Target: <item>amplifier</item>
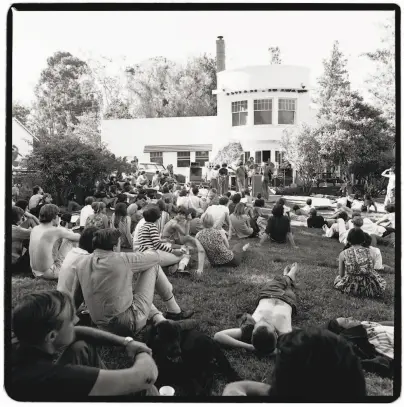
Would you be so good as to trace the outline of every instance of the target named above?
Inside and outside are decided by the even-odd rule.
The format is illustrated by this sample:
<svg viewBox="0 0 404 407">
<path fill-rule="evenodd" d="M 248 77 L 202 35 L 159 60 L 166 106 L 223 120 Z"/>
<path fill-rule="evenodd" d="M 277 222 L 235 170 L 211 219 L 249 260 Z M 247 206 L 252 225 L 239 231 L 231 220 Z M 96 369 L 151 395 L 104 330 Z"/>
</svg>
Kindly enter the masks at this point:
<svg viewBox="0 0 404 407">
<path fill-rule="evenodd" d="M 255 197 L 256 197 L 258 193 L 262 193 L 262 176 L 260 175 L 253 175 L 252 178 L 252 196 Z"/>
</svg>

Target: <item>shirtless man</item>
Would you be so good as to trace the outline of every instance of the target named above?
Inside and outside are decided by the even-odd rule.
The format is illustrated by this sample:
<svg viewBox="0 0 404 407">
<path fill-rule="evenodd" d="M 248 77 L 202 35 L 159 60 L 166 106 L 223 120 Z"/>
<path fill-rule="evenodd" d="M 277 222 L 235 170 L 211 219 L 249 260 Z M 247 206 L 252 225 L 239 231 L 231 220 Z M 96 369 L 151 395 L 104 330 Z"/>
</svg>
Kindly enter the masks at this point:
<svg viewBox="0 0 404 407">
<path fill-rule="evenodd" d="M 50 204 L 46 204 L 41 209 L 39 215 L 40 224 L 32 229 L 29 247 L 30 262 L 33 273 L 36 277 L 41 277 L 47 279 L 57 279 L 62 262 L 57 253 L 53 253 L 57 258 L 52 255 L 54 244 L 60 239 L 64 238 L 74 242 L 78 242 L 81 236 L 63 227 L 58 227 L 59 223 L 59 209 L 56 205 Z"/>
<path fill-rule="evenodd" d="M 292 331 L 292 313 L 296 313 L 296 296 L 293 290 L 294 284 L 298 270 L 298 264 L 293 262 L 292 266 L 286 266 L 284 270 L 283 276 L 277 276 L 266 284 L 262 289 L 259 295 L 258 301 L 258 305 L 252 316 L 248 314 L 244 314 L 241 328 L 234 328 L 221 331 L 215 334 L 214 340 L 224 346 L 236 348 L 244 348 L 248 350 L 254 350 L 269 354 L 275 351 L 278 337 Z"/>
</svg>

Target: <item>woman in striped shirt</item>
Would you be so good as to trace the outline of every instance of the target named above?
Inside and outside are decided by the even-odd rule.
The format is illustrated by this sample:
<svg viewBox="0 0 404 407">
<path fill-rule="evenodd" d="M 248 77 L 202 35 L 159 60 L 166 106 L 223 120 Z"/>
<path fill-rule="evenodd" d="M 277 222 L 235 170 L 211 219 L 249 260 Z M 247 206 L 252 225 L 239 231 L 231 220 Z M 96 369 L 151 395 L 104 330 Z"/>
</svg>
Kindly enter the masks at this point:
<svg viewBox="0 0 404 407">
<path fill-rule="evenodd" d="M 164 244 L 160 239 L 159 232 L 156 223 L 159 219 L 161 215 L 160 208 L 156 205 L 148 205 L 144 211 L 143 215 L 145 222 L 139 231 L 138 237 L 139 251 L 144 252 L 148 250 L 156 250 L 160 257 L 160 266 L 163 267 L 177 265 L 184 255 L 184 251 L 180 249 L 172 249 L 170 244 Z M 171 272 L 175 272 L 172 268 Z"/>
</svg>

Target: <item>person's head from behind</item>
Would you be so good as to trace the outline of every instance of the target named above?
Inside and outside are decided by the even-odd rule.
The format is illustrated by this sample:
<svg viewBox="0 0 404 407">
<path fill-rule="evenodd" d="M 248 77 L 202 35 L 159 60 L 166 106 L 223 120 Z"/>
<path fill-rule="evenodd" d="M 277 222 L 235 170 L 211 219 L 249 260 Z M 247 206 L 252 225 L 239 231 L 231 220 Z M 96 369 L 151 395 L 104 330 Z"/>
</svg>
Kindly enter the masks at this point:
<svg viewBox="0 0 404 407">
<path fill-rule="evenodd" d="M 86 197 L 84 202 L 86 206 L 90 205 L 91 206 L 95 200 L 96 199 L 92 196 L 87 196 L 89 197 Z"/>
<path fill-rule="evenodd" d="M 394 173 L 395 173 L 395 165 L 392 165 L 390 169 L 391 172 Z"/>
<path fill-rule="evenodd" d="M 75 309 L 71 298 L 68 294 L 54 290 L 42 291 L 27 294 L 22 297 L 13 312 L 12 323 L 15 335 L 22 344 L 41 348 L 51 353 L 69 345 L 73 342 L 74 338 Z"/>
<path fill-rule="evenodd" d="M 330 401 L 339 400 L 353 401 L 366 395 L 366 386 L 364 376 L 359 359 L 355 354 L 350 344 L 342 337 L 328 330 L 315 327 L 311 327 L 301 330 L 295 330 L 280 337 L 278 343 L 278 352 L 272 377 L 269 395 L 273 397 L 285 397 L 290 399 L 291 395 L 299 401 L 308 400 Z"/>
<path fill-rule="evenodd" d="M 263 207 L 265 206 L 265 202 L 264 199 L 258 198 L 254 201 L 254 206 L 257 207 Z"/>
<path fill-rule="evenodd" d="M 105 213 L 106 209 L 106 206 L 104 202 L 93 202 L 92 207 L 94 214 L 96 214 Z"/>
<path fill-rule="evenodd" d="M 353 229 L 349 230 L 347 237 L 347 241 L 350 245 L 354 246 L 355 245 L 362 245 L 365 241 L 365 234 L 362 229 L 356 228 L 351 228 Z"/>
<path fill-rule="evenodd" d="M 65 213 L 61 215 L 60 220 L 60 226 L 68 228 L 71 226 L 70 224 L 72 216 L 73 215 L 69 213 Z"/>
<path fill-rule="evenodd" d="M 44 193 L 43 192 L 42 188 L 39 186 L 34 186 L 33 189 L 33 195 L 40 194 Z"/>
<path fill-rule="evenodd" d="M 159 208 L 161 212 L 167 211 L 166 210 L 166 206 L 165 202 L 161 199 L 157 201 L 157 205 Z"/>
<path fill-rule="evenodd" d="M 244 191 L 244 195 L 247 196 L 251 196 L 249 189 L 245 189 Z"/>
<path fill-rule="evenodd" d="M 161 216 L 161 212 L 158 205 L 152 204 L 148 205 L 147 205 L 143 212 L 143 216 L 146 222 L 155 223 Z"/>
<path fill-rule="evenodd" d="M 223 163 L 222 166 L 222 168 L 227 168 L 227 163 Z"/>
<path fill-rule="evenodd" d="M 353 224 L 355 228 L 360 229 L 362 227 L 364 222 L 363 223 L 363 218 L 360 216 L 354 216 L 352 220 L 352 224 Z"/>
<path fill-rule="evenodd" d="M 188 195 L 188 191 L 186 189 L 182 189 L 180 192 L 179 196 L 182 197 L 186 197 Z"/>
<path fill-rule="evenodd" d="M 189 207 L 188 212 L 192 219 L 194 219 L 198 217 L 198 214 L 195 208 L 190 208 Z"/>
<path fill-rule="evenodd" d="M 273 325 L 265 322 L 265 323 L 260 322 L 255 325 L 253 330 L 251 340 L 251 344 L 255 347 L 256 351 L 262 354 L 269 354 L 273 353 L 276 348 L 277 340 L 277 335 L 276 330 Z"/>
<path fill-rule="evenodd" d="M 194 196 L 198 196 L 199 192 L 199 188 L 195 186 L 195 187 L 192 188 L 192 192 Z"/>
<path fill-rule="evenodd" d="M 223 195 L 230 199 L 232 195 L 230 191 L 227 192 Z"/>
<path fill-rule="evenodd" d="M 14 225 L 18 226 L 23 222 L 25 218 L 24 217 L 25 212 L 22 208 L 15 206 L 13 206 L 12 209 L 12 225 Z"/>
<path fill-rule="evenodd" d="M 50 204 L 45 204 L 40 210 L 39 215 L 39 219 L 40 223 L 52 223 L 53 226 L 58 226 L 59 224 L 59 209 L 56 205 Z"/>
<path fill-rule="evenodd" d="M 213 227 L 214 225 L 214 219 L 212 215 L 208 213 L 206 213 L 202 220 L 203 227 L 206 229 L 209 229 Z"/>
<path fill-rule="evenodd" d="M 317 210 L 315 208 L 311 208 L 309 212 L 309 216 L 312 217 L 318 216 L 317 215 Z"/>
<path fill-rule="evenodd" d="M 28 201 L 24 200 L 17 200 L 15 204 L 15 206 L 20 208 L 25 212 L 27 209 L 28 205 Z"/>
<path fill-rule="evenodd" d="M 342 211 L 338 216 L 339 219 L 343 219 L 345 223 L 348 219 L 348 214 L 344 211 Z"/>
<path fill-rule="evenodd" d="M 300 214 L 300 209 L 299 205 L 294 205 L 292 209 L 296 214 Z"/>
<path fill-rule="evenodd" d="M 162 192 L 165 194 L 169 193 L 170 191 L 168 186 L 164 186 Z"/>
<path fill-rule="evenodd" d="M 127 205 L 124 203 L 117 203 L 115 207 L 115 218 L 118 217 L 126 217 L 127 215 Z"/>
<path fill-rule="evenodd" d="M 117 197 L 117 204 L 120 203 L 126 203 L 127 201 L 127 196 L 124 194 L 119 194 Z"/>
<path fill-rule="evenodd" d="M 238 204 L 241 200 L 241 195 L 238 193 L 234 194 L 231 198 L 231 199 L 234 204 Z"/>
<path fill-rule="evenodd" d="M 386 212 L 391 213 L 395 213 L 395 205 L 393 204 L 388 204 L 385 208 Z M 17 201 L 16 206 L 18 202 L 19 201 Z"/>
<path fill-rule="evenodd" d="M 88 253 L 92 253 L 94 249 L 93 248 L 93 243 L 94 235 L 99 229 L 95 227 L 89 227 L 84 229 L 80 237 L 79 244 L 79 248 L 80 248 L 88 252 Z"/>
<path fill-rule="evenodd" d="M 124 192 L 125 192 L 129 193 L 131 190 L 131 185 L 129 184 L 125 184 L 124 187 Z"/>
<path fill-rule="evenodd" d="M 283 198 L 279 198 L 277 202 L 276 201 L 276 205 L 279 205 L 284 206 L 286 204 L 286 200 Z"/>
<path fill-rule="evenodd" d="M 245 210 L 246 206 L 244 203 L 240 202 L 238 203 L 237 203 L 234 209 L 234 215 L 238 217 L 240 217 L 245 214 Z"/>
<path fill-rule="evenodd" d="M 282 217 L 284 213 L 284 207 L 281 205 L 277 204 L 273 207 L 272 212 L 273 216 L 276 217 Z"/>
<path fill-rule="evenodd" d="M 121 235 L 119 230 L 110 228 L 98 230 L 94 233 L 93 242 L 93 250 L 98 249 L 108 251 L 115 251 L 120 252 L 120 237 Z"/>
<path fill-rule="evenodd" d="M 310 198 L 306 200 L 306 204 L 309 206 L 313 205 L 312 204 L 312 198 L 311 200 Z"/>
<path fill-rule="evenodd" d="M 260 193 L 257 194 L 257 199 L 262 199 L 262 194 Z"/>
<path fill-rule="evenodd" d="M 226 196 L 224 196 L 220 198 L 219 201 L 219 205 L 226 206 L 228 204 L 229 200 Z"/>
</svg>

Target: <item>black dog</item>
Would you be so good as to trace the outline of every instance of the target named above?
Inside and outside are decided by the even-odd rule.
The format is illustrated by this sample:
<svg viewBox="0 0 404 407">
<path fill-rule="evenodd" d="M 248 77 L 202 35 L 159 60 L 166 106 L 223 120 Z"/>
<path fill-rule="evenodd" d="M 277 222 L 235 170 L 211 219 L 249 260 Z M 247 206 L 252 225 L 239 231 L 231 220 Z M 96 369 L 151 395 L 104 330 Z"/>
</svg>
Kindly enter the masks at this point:
<svg viewBox="0 0 404 407">
<path fill-rule="evenodd" d="M 154 359 L 158 367 L 159 375 L 156 383 L 158 387 L 168 385 L 173 386 L 180 395 L 209 395 L 213 380 L 213 375 L 218 372 L 222 373 L 230 383 L 241 379 L 229 362 L 217 343 L 207 335 L 196 330 L 196 321 L 191 320 L 174 322 L 166 320 L 152 327 L 148 333 L 147 344 L 152 350 Z"/>
</svg>

